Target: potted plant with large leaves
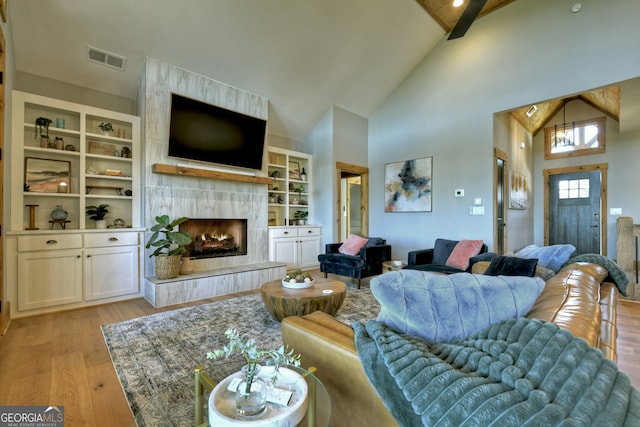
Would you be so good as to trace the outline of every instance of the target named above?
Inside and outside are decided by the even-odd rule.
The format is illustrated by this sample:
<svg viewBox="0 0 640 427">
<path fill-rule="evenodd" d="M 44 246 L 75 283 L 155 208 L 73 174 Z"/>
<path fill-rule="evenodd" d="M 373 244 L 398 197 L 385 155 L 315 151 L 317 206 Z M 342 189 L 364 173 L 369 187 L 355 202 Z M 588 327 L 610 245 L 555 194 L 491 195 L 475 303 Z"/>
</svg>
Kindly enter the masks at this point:
<svg viewBox="0 0 640 427">
<path fill-rule="evenodd" d="M 188 233 L 177 231 L 176 227 L 189 220 L 186 216 L 171 220 L 168 215 L 162 215 L 155 218 L 156 224 L 151 227 L 152 234 L 146 244 L 147 249 L 154 247 L 155 249 L 150 255 L 150 257 L 156 257 L 155 270 L 156 277 L 159 279 L 170 279 L 179 276 L 181 258 L 182 254 L 186 253 L 186 249 L 181 245 L 189 245 L 193 241 Z"/>
</svg>

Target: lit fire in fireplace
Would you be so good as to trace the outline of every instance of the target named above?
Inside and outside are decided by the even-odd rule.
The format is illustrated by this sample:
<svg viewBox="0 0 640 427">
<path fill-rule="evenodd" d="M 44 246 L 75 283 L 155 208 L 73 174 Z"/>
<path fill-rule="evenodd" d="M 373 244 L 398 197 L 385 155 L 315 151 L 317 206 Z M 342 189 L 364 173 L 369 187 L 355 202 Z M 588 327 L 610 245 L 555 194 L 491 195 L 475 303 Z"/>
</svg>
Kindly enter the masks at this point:
<svg viewBox="0 0 640 427">
<path fill-rule="evenodd" d="M 247 254 L 247 223 L 246 219 L 192 219 L 180 225 L 180 231 L 187 231 L 192 237 L 192 244 L 186 247 L 187 252 L 186 256 L 193 258 L 203 258 L 242 255 Z"/>
</svg>

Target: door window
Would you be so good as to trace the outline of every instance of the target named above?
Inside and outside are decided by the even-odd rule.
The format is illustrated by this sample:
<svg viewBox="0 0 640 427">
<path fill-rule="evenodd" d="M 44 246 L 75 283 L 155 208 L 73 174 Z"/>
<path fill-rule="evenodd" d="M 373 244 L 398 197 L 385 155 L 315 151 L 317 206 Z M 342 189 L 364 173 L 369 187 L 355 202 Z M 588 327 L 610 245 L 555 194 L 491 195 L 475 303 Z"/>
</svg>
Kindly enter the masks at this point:
<svg viewBox="0 0 640 427">
<path fill-rule="evenodd" d="M 561 179 L 558 183 L 558 193 L 559 199 L 570 199 L 589 198 L 589 179 Z"/>
</svg>

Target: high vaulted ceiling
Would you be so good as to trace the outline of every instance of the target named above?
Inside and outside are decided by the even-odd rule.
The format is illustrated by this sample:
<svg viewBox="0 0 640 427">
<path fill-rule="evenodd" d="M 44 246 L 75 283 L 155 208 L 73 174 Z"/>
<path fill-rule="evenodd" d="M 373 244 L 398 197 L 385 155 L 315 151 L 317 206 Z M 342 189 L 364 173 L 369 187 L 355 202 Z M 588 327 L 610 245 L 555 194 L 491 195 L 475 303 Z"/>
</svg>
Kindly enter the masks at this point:
<svg viewBox="0 0 640 427">
<path fill-rule="evenodd" d="M 452 6 L 453 0 L 416 0 L 441 27 L 448 33 L 454 28 L 459 19 L 469 2 L 469 0 L 465 0 L 461 6 L 457 7 Z M 479 13 L 478 18 L 492 12 L 501 7 L 513 2 L 514 0 L 488 0 Z"/>
<path fill-rule="evenodd" d="M 582 101 L 617 121 L 620 122 L 620 97 L 621 91 L 619 85 L 613 85 L 608 87 L 586 92 L 570 97 L 543 102 L 513 110 L 509 113 L 517 121 L 529 132 L 535 136 L 548 122 L 552 118 L 561 110 L 566 102 L 572 101 L 577 99 Z M 532 115 L 527 114 L 533 107 L 535 110 Z"/>
<path fill-rule="evenodd" d="M 429 52 L 454 26 L 470 0 L 455 9 L 450 0 L 193 0 L 178 2 L 166 0 L 13 0 L 8 2 L 9 27 L 14 45 L 14 58 L 16 70 L 132 99 L 137 98 L 145 56 L 150 56 L 267 98 L 270 104 L 269 129 L 271 133 L 302 141 L 330 108 L 335 105 L 367 118 Z M 124 71 L 115 70 L 86 60 L 89 45 L 127 58 Z M 480 17 L 509 4 L 515 0 L 487 0 Z M 609 112 L 609 94 L 592 98 L 590 102 Z M 536 133 L 539 125 L 522 120 L 523 125 Z M 545 107 L 549 114 L 557 108 L 560 101 Z M 473 26 L 465 37 L 473 37 Z"/>
<path fill-rule="evenodd" d="M 136 100 L 145 56 L 150 56 L 268 98 L 270 102 L 270 132 L 302 141 L 333 104 L 367 118 L 443 37 L 457 13 L 448 0 L 433 1 L 397 0 L 208 0 L 173 1 L 165 0 L 13 0 L 8 2 L 9 23 L 15 48 L 15 66 L 20 71 Z M 88 45 L 126 57 L 126 70 L 118 71 L 86 60 Z M 495 7 L 494 3 L 509 3 L 504 1 L 489 0 L 487 8 Z"/>
</svg>

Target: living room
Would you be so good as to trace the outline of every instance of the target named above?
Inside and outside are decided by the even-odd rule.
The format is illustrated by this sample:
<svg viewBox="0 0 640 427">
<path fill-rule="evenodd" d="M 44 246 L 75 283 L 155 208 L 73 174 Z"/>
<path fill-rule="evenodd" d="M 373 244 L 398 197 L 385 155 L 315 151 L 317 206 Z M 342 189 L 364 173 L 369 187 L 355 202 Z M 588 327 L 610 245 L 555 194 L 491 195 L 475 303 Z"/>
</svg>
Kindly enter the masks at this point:
<svg viewBox="0 0 640 427">
<path fill-rule="evenodd" d="M 370 115 L 359 114 L 341 106 L 337 100 L 328 105 L 305 134 L 275 125 L 285 121 L 281 110 L 269 111 L 269 119 L 275 122 L 268 140 L 276 146 L 314 154 L 314 173 L 328 184 L 317 187 L 311 221 L 323 225 L 323 243 L 337 239 L 335 199 L 333 177 L 336 161 L 366 166 L 370 169 L 369 234 L 384 236 L 392 246 L 394 257 L 403 259 L 410 250 L 427 247 L 438 237 L 465 238 L 471 236 L 494 245 L 493 183 L 493 150 L 498 147 L 522 163 L 532 183 L 529 210 L 509 210 L 508 250 L 514 250 L 529 243 L 544 244 L 543 207 L 544 194 L 543 173 L 544 169 L 598 163 L 609 163 L 608 207 L 620 208 L 623 215 L 638 216 L 640 200 L 629 196 L 629 189 L 640 177 L 633 160 L 638 158 L 640 132 L 632 126 L 624 129 L 610 120 L 606 153 L 563 160 L 544 161 L 538 137 L 529 136 L 522 156 L 518 140 L 499 138 L 497 115 L 513 109 L 639 78 L 640 54 L 628 43 L 639 36 L 635 18 L 640 11 L 637 2 L 630 0 L 611 2 L 584 1 L 582 12 L 571 13 L 572 2 L 519 0 L 473 23 L 473 32 L 455 42 L 441 40 L 398 81 Z M 11 21 L 2 25 L 7 43 L 6 94 L 12 90 L 33 91 L 46 96 L 97 103 L 102 107 L 137 114 L 137 92 L 126 98 L 104 90 L 95 90 L 18 69 L 13 62 L 13 51 L 20 48 L 21 40 L 12 40 Z M 433 156 L 433 210 L 427 213 L 386 213 L 383 208 L 384 168 L 385 163 Z M 616 258 L 616 215 L 607 216 L 606 254 Z M 477 197 L 483 201 L 486 214 L 469 216 L 469 208 Z M 10 150 L 10 132 L 8 124 L 4 128 L 6 147 Z M 454 198 L 455 189 L 465 189 L 465 197 Z M 9 124 L 11 112 L 5 109 L 5 123 Z M 215 75 L 206 75 L 209 79 L 226 81 Z M 12 205 L 5 192 L 5 206 Z M 171 63 L 178 67 L 186 67 L 184 63 Z M 425 13 L 418 6 L 414 13 Z"/>
</svg>

